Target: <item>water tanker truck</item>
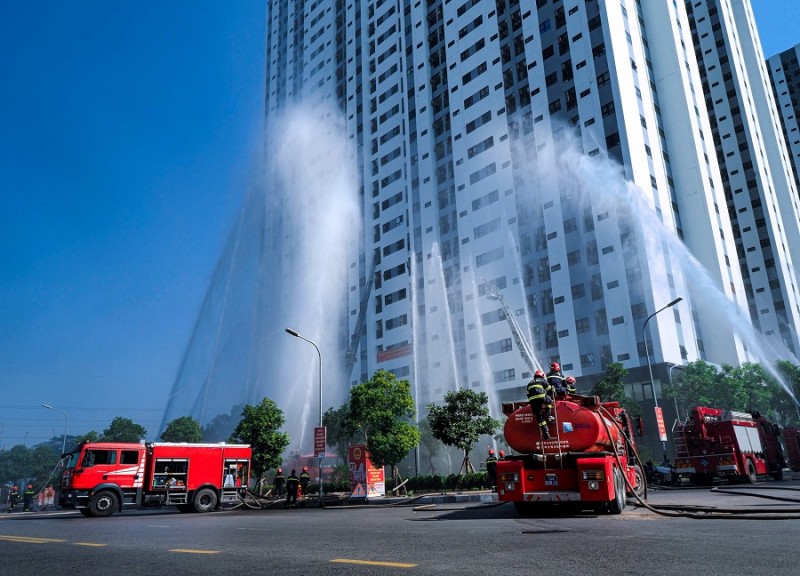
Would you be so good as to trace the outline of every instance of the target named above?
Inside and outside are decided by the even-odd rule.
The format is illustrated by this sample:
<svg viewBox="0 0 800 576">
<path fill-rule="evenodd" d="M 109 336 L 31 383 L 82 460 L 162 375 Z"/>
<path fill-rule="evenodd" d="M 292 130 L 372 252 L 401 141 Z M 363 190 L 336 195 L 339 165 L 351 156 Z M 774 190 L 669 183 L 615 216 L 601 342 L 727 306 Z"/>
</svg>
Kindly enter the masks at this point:
<svg viewBox="0 0 800 576">
<path fill-rule="evenodd" d="M 502 407 L 507 419 L 503 428 L 506 442 L 517 453 L 497 463 L 498 499 L 503 502 L 512 502 L 519 515 L 530 516 L 553 507 L 578 511 L 590 509 L 596 512 L 620 514 L 625 507 L 628 494 L 644 496 L 645 482 L 643 471 L 637 461 L 630 416 L 617 402 L 601 402 L 598 396 L 567 395 L 556 399 L 553 412 L 554 420 L 549 426 L 550 439 L 542 440 L 537 420 L 527 402 L 504 403 Z"/>
</svg>

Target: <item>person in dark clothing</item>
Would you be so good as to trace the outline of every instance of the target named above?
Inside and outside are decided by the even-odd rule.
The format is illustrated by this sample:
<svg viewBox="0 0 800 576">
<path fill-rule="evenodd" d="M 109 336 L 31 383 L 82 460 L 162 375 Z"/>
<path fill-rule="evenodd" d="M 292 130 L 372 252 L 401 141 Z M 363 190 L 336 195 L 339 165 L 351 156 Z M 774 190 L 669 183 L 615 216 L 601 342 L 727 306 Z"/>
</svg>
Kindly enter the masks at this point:
<svg viewBox="0 0 800 576">
<path fill-rule="evenodd" d="M 308 491 L 308 487 L 311 478 L 307 467 L 304 466 L 301 473 L 299 477 L 301 492 L 301 496 L 306 496 Z"/>
<path fill-rule="evenodd" d="M 34 488 L 32 484 L 28 484 L 23 494 L 23 503 L 25 512 L 31 511 L 32 506 L 35 493 Z"/>
<path fill-rule="evenodd" d="M 564 381 L 566 392 L 568 394 L 577 394 L 576 383 L 576 379 L 571 376 L 567 376 Z"/>
<path fill-rule="evenodd" d="M 547 374 L 546 377 L 548 384 L 552 387 L 554 394 L 564 394 L 566 390 L 565 378 L 558 362 L 551 362 L 550 370 Z"/>
<path fill-rule="evenodd" d="M 527 396 L 532 412 L 537 419 L 542 439 L 546 440 L 550 438 L 548 423 L 552 418 L 551 414 L 552 400 L 548 393 L 551 388 L 544 374 L 541 370 L 537 370 L 534 374 L 534 378 L 528 383 L 526 391 Z"/>
<path fill-rule="evenodd" d="M 293 468 L 290 475 L 286 480 L 287 495 L 286 496 L 286 507 L 295 507 L 297 499 L 298 490 L 300 485 L 300 481 Z"/>
<path fill-rule="evenodd" d="M 495 455 L 495 451 L 493 449 L 489 449 L 489 454 L 486 460 L 486 469 L 488 474 L 491 487 L 493 491 L 496 490 L 497 484 L 496 480 L 497 462 L 498 461 Z"/>
<path fill-rule="evenodd" d="M 11 513 L 16 507 L 18 503 L 19 495 L 19 489 L 15 484 L 10 490 L 8 497 L 8 513 Z"/>
<path fill-rule="evenodd" d="M 284 488 L 286 480 L 281 468 L 278 468 L 275 476 L 273 480 L 273 484 L 275 496 L 280 497 L 283 495 Z"/>
</svg>

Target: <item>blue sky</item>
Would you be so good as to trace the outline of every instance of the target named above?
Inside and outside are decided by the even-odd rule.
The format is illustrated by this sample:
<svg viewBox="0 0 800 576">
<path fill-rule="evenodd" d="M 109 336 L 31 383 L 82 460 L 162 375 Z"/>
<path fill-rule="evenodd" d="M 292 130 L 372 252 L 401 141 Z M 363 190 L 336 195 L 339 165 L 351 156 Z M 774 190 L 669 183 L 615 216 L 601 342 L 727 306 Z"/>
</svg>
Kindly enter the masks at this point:
<svg viewBox="0 0 800 576">
<path fill-rule="evenodd" d="M 0 450 L 23 442 L 32 445 L 63 434 L 65 417 L 41 407 L 44 402 L 65 411 L 70 435 L 103 430 L 115 416 L 123 416 L 145 426 L 153 439 L 214 267 L 245 192 L 255 178 L 262 145 L 265 0 L 74 1 L 0 0 L 0 319 Z M 796 0 L 752 0 L 767 58 L 798 43 Z"/>
</svg>

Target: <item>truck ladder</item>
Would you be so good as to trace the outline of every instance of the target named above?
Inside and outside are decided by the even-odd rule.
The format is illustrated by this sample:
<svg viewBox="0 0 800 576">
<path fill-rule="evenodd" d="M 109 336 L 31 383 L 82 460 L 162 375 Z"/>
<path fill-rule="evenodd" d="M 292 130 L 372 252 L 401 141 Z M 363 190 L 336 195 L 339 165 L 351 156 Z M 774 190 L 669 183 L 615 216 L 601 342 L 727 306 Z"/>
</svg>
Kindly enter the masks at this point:
<svg viewBox="0 0 800 576">
<path fill-rule="evenodd" d="M 689 457 L 686 441 L 683 428 L 683 424 L 679 422 L 673 429 L 673 440 L 676 453 L 676 458 L 685 458 Z"/>
<path fill-rule="evenodd" d="M 521 356 L 528 366 L 533 374 L 537 369 L 534 360 L 534 355 L 532 350 L 523 336 L 520 327 L 516 321 L 513 313 L 502 295 L 493 283 L 488 281 L 484 280 L 484 286 L 486 286 L 486 297 L 491 300 L 495 300 L 499 301 L 503 310 L 512 333 L 513 337 Z"/>
<path fill-rule="evenodd" d="M 351 341 L 345 359 L 345 375 L 349 380 L 354 366 L 360 343 L 361 336 L 366 319 L 366 312 L 368 307 L 370 294 L 374 283 L 374 278 L 375 272 L 378 262 L 377 252 L 374 256 L 370 272 L 366 280 L 365 287 L 360 300 L 360 307 L 354 331 L 351 337 Z"/>
</svg>

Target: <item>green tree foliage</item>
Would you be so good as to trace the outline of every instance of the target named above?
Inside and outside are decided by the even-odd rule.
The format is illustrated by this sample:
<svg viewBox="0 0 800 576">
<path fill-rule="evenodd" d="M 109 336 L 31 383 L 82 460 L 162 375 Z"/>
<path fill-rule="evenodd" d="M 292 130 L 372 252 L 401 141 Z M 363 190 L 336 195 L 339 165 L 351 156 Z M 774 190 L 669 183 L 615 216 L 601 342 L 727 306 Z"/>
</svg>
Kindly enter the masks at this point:
<svg viewBox="0 0 800 576">
<path fill-rule="evenodd" d="M 373 462 L 378 466 L 391 466 L 393 478 L 396 474 L 396 465 L 419 443 L 420 437 L 418 429 L 408 420 L 414 418 L 416 411 L 409 380 L 398 380 L 393 373 L 380 369 L 367 381 L 351 388 L 348 421 L 363 433 L 367 449 Z"/>
<path fill-rule="evenodd" d="M 161 433 L 160 440 L 167 442 L 188 442 L 192 443 L 201 442 L 203 438 L 203 431 L 199 423 L 193 418 L 189 416 L 182 416 L 168 423 L 165 430 Z"/>
<path fill-rule="evenodd" d="M 434 435 L 428 418 L 418 421 L 417 425 L 420 432 L 420 445 L 426 449 L 428 460 L 428 474 L 435 474 L 435 468 L 433 460 L 440 452 L 443 445 Z"/>
<path fill-rule="evenodd" d="M 283 413 L 274 401 L 264 398 L 258 406 L 247 405 L 243 407 L 241 420 L 233 432 L 229 442 L 248 444 L 252 447 L 252 470 L 262 483 L 266 472 L 281 465 L 281 457 L 289 444 L 290 440 L 289 434 L 278 430 L 286 423 Z"/>
<path fill-rule="evenodd" d="M 21 445 L 14 446 L 9 450 L 0 452 L 0 482 L 17 482 L 24 479 L 30 481 L 37 490 L 46 483 L 56 484 L 55 476 L 61 448 L 60 441 L 56 450 L 50 447 L 48 443 L 43 443 L 31 448 Z"/>
<path fill-rule="evenodd" d="M 595 395 L 600 397 L 602 401 L 609 402 L 617 402 L 633 416 L 641 416 L 641 410 L 639 406 L 633 399 L 626 397 L 623 383 L 628 373 L 622 363 L 612 362 L 607 365 L 606 370 L 603 376 L 594 386 L 590 392 L 591 395 Z"/>
<path fill-rule="evenodd" d="M 112 421 L 109 427 L 104 430 L 101 439 L 108 442 L 139 442 L 146 436 L 147 432 L 145 428 L 140 425 L 136 424 L 130 419 L 120 417 L 116 417 Z"/>
<path fill-rule="evenodd" d="M 346 403 L 337 409 L 330 408 L 324 413 L 322 422 L 326 429 L 326 440 L 328 446 L 333 447 L 338 457 L 343 460 L 347 460 L 347 450 L 349 445 L 358 442 L 358 430 L 349 417 L 349 405 Z"/>
<path fill-rule="evenodd" d="M 493 435 L 502 423 L 498 420 L 491 418 L 488 406 L 488 397 L 486 393 L 474 391 L 470 389 L 447 392 L 444 398 L 444 406 L 438 406 L 432 403 L 427 406 L 428 414 L 427 419 L 430 425 L 433 436 L 448 446 L 455 446 L 464 452 L 464 464 L 461 468 L 468 472 L 474 470 L 469 459 L 469 454 L 481 435 Z"/>
</svg>

